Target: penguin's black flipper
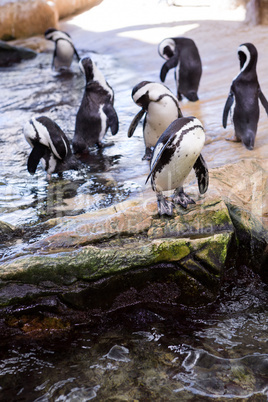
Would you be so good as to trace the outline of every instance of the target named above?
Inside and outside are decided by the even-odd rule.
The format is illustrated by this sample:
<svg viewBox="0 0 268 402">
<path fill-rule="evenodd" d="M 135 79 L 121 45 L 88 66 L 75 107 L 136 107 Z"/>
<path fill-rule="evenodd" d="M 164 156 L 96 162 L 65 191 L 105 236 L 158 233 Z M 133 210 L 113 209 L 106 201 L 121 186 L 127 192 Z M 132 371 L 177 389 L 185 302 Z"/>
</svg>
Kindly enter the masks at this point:
<svg viewBox="0 0 268 402">
<path fill-rule="evenodd" d="M 175 133 L 170 135 L 170 133 L 168 129 L 162 134 L 162 140 L 162 141 L 157 143 L 154 149 L 153 155 L 151 160 L 152 162 L 152 164 L 150 172 L 146 180 L 145 185 L 149 179 L 156 168 L 160 160 L 163 153 L 173 140 L 175 136 Z M 164 134 L 165 132 L 165 135 L 163 135 Z"/>
<path fill-rule="evenodd" d="M 129 127 L 128 132 L 128 138 L 132 137 L 133 134 L 138 124 L 143 116 L 145 112 L 145 109 L 142 108 L 136 115 L 133 119 Z"/>
<path fill-rule="evenodd" d="M 198 185 L 200 193 L 200 194 L 204 194 L 207 190 L 209 182 L 209 175 L 207 166 L 205 161 L 201 154 L 200 154 L 195 163 L 193 167 L 195 171 L 196 176 L 198 181 Z"/>
<path fill-rule="evenodd" d="M 160 78 L 162 82 L 164 82 L 167 74 L 169 70 L 176 67 L 178 63 L 178 58 L 176 54 L 169 59 L 169 60 L 164 63 L 161 69 L 160 74 Z"/>
<path fill-rule="evenodd" d="M 114 108 L 111 103 L 108 103 L 104 105 L 103 110 L 106 115 L 108 119 L 108 126 L 110 127 L 112 134 L 113 135 L 114 135 L 118 132 L 119 126 L 118 117 L 116 112 Z"/>
<path fill-rule="evenodd" d="M 27 164 L 27 168 L 29 173 L 33 175 L 34 174 L 35 174 L 37 167 L 41 159 L 44 155 L 46 151 L 47 147 L 42 144 L 38 143 L 33 148 L 29 156 Z"/>
<path fill-rule="evenodd" d="M 227 125 L 227 122 L 228 114 L 233 103 L 234 99 L 234 93 L 231 91 L 226 101 L 224 109 L 223 114 L 222 124 L 225 129 Z"/>
<path fill-rule="evenodd" d="M 260 88 L 259 88 L 258 92 L 258 96 L 267 114 L 268 114 L 268 102 L 266 98 Z"/>
</svg>

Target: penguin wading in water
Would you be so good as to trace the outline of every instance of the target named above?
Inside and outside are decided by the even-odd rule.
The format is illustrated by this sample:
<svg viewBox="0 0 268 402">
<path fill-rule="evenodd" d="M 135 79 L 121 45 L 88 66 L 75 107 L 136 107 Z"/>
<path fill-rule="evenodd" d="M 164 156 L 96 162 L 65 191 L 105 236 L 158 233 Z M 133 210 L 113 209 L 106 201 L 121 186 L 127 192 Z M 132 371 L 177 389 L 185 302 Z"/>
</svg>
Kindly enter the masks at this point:
<svg viewBox="0 0 268 402">
<path fill-rule="evenodd" d="M 197 47 L 194 41 L 191 38 L 177 37 L 175 38 L 166 38 L 158 45 L 158 51 L 160 56 L 167 60 L 163 65 L 160 72 L 160 78 L 162 82 L 164 82 L 167 74 L 170 69 L 175 68 L 175 79 L 177 91 L 177 96 L 179 100 L 182 100 L 182 94 L 189 100 L 193 102 L 197 101 L 199 99 L 197 94 L 202 73 L 202 65 L 200 55 Z"/>
<path fill-rule="evenodd" d="M 32 150 L 28 158 L 27 167 L 30 174 L 34 175 L 40 160 L 44 169 L 47 173 L 47 180 L 50 180 L 52 173 L 58 173 L 59 175 L 64 171 L 71 169 L 77 170 L 79 168 L 80 162 L 76 159 L 71 150 L 69 141 L 68 139 L 60 127 L 51 119 L 45 116 L 42 116 L 37 118 L 33 118 L 24 125 L 24 134 L 25 138 L 32 148 Z"/>
<path fill-rule="evenodd" d="M 118 117 L 113 105 L 114 103 L 114 91 L 107 82 L 102 74 L 98 69 L 93 61 L 88 56 L 79 61 L 80 69 L 84 72 L 86 80 L 86 84 L 84 93 L 81 104 L 76 117 L 75 132 L 72 143 L 74 152 L 77 153 L 88 153 L 88 147 L 91 147 L 95 145 L 102 146 L 101 141 L 110 127 L 113 136 L 118 132 L 119 126 Z"/>
<path fill-rule="evenodd" d="M 222 123 L 224 128 L 226 128 L 228 115 L 230 111 L 235 133 L 234 132 L 234 137 L 228 140 L 236 142 L 242 141 L 246 148 L 253 151 L 256 136 L 260 110 L 259 109 L 259 99 L 268 115 L 268 103 L 266 98 L 262 92 L 259 84 L 256 69 L 258 55 L 256 47 L 251 43 L 244 43 L 237 48 L 238 55 L 240 62 L 240 72 L 234 79 L 232 82 L 229 95 L 226 101 L 223 113 Z"/>
<path fill-rule="evenodd" d="M 74 54 L 79 62 L 80 58 L 79 55 L 75 47 L 69 34 L 65 32 L 58 30 L 54 28 L 50 28 L 46 30 L 44 35 L 46 39 L 55 42 L 54 55 L 53 53 L 52 68 L 58 70 L 70 67 L 73 60 Z"/>
<path fill-rule="evenodd" d="M 174 204 L 180 204 L 184 209 L 189 204 L 196 203 L 183 191 L 183 183 L 193 167 L 194 168 L 198 183 L 200 193 L 203 194 L 207 191 L 209 179 L 208 169 L 201 153 L 205 140 L 205 134 L 202 125 L 198 119 L 194 117 L 183 117 L 175 120 L 163 133 L 155 146 L 151 163 L 151 169 L 146 181 L 151 177 L 151 181 L 152 189 L 156 192 L 159 215 L 167 215 L 172 216 Z M 168 201 L 161 192 L 175 189 L 173 196 L 173 202 Z"/>
<path fill-rule="evenodd" d="M 139 122 L 145 113 L 145 117 L 143 123 L 143 133 L 145 145 L 145 154 L 142 159 L 145 160 L 150 160 L 153 152 L 152 148 L 153 148 L 164 131 L 170 124 L 173 121 L 182 115 L 179 105 L 178 99 L 173 94 L 164 84 L 146 81 L 142 81 L 133 88 L 132 93 L 132 97 L 135 103 L 142 108 L 133 119 L 128 130 L 128 137 L 132 136 Z"/>
</svg>

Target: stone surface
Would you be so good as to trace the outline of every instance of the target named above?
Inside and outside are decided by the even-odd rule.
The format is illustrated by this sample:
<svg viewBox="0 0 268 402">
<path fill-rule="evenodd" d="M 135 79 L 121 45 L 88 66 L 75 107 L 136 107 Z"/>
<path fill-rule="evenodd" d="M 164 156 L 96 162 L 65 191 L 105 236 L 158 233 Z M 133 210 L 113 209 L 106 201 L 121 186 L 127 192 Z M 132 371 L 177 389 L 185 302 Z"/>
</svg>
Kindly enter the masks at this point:
<svg viewBox="0 0 268 402">
<path fill-rule="evenodd" d="M 252 158 L 242 160 L 238 163 L 223 166 L 212 170 L 210 176 L 210 182 L 218 188 L 224 200 L 227 205 L 233 205 L 242 210 L 248 211 L 249 214 L 253 216 L 268 230 L 268 179 L 268 162 L 265 158 L 264 160 Z"/>
<path fill-rule="evenodd" d="M 210 185 L 207 194 L 199 198 L 196 185 L 188 186 L 187 193 L 197 201 L 185 210 L 177 205 L 173 218 L 158 217 L 156 198 L 153 192 L 149 190 L 140 196 L 100 210 L 75 216 L 59 217 L 37 225 L 39 233 L 43 233 L 42 238 L 25 245 L 18 254 L 12 254 L 0 265 L 0 304 L 4 306 L 36 300 L 41 297 L 61 294 L 62 300 L 75 308 L 97 309 L 108 311 L 138 303 L 156 302 L 165 303 L 182 303 L 190 305 L 198 305 L 215 299 L 220 289 L 220 281 L 226 267 L 227 260 L 237 254 L 242 262 L 245 257 L 247 264 L 252 263 L 256 272 L 265 276 L 267 269 L 261 262 L 267 246 L 267 179 L 266 162 L 247 159 L 237 164 L 227 165 L 210 170 Z M 104 307 L 99 291 L 106 288 L 107 300 Z"/>
<path fill-rule="evenodd" d="M 11 65 L 15 63 L 21 62 L 22 60 L 26 60 L 31 59 L 36 57 L 36 52 L 30 49 L 23 47 L 21 47 L 13 46 L 3 41 L 0 41 L 0 67 L 6 67 Z"/>
<path fill-rule="evenodd" d="M 66 0 L 68 1 L 60 0 L 22 0 L 14 2 L 10 0 L 0 4 L 0 39 L 5 40 L 18 39 L 16 38 L 27 37 L 44 33 L 49 27 L 53 27 L 57 28 L 59 19 L 99 4 L 103 0 Z"/>
<path fill-rule="evenodd" d="M 1 22 L 0 27 L 0 38 L 3 40 L 7 40 L 35 35 L 42 33 L 49 27 L 57 27 L 58 19 L 58 15 L 54 2 L 48 2 L 45 0 L 23 0 L 18 2 L 5 2 L 0 8 Z"/>
<path fill-rule="evenodd" d="M 268 236 L 268 165 L 267 160 L 262 160 L 248 159 L 242 160 L 238 163 L 221 167 L 217 169 L 213 169 L 211 173 L 211 184 L 216 186 L 219 190 L 228 209 L 233 223 L 236 229 L 236 233 L 239 244 L 241 256 L 246 256 L 244 260 L 244 264 L 253 264 L 255 272 L 260 273 L 266 278 L 268 274 L 268 267 L 265 263 L 265 248 L 267 248 Z"/>
<path fill-rule="evenodd" d="M 0 220 L 0 240 L 1 242 L 5 240 L 13 235 L 15 231 L 15 227 L 5 222 L 1 222 Z"/>
<path fill-rule="evenodd" d="M 40 225 L 39 231 L 48 230 L 43 238 L 25 246 L 18 256 L 14 255 L 1 264 L 0 271 L 1 286 L 0 299 L 3 306 L 31 298 L 33 300 L 45 293 L 66 295 L 73 299 L 72 304 L 76 307 L 92 307 L 93 299 L 89 304 L 80 294 L 104 281 L 108 287 L 116 284 L 112 292 L 120 308 L 119 299 L 122 291 L 129 295 L 122 299 L 122 307 L 133 303 L 133 295 L 130 291 L 133 275 L 136 282 L 137 302 L 145 299 L 139 296 L 137 289 L 155 292 L 155 286 L 175 287 L 176 291 L 172 297 L 167 290 L 160 302 L 178 302 L 178 297 L 187 304 L 201 303 L 213 300 L 216 296 L 219 288 L 221 274 L 227 257 L 229 244 L 234 230 L 227 208 L 216 192 L 202 199 L 185 211 L 178 206 L 173 219 L 158 217 L 155 194 L 150 193 L 140 199 L 126 201 L 108 208 L 76 216 L 53 219 Z M 114 297 L 106 307 L 111 309 L 114 304 Z M 14 286 L 19 288 L 14 292 Z"/>
<path fill-rule="evenodd" d="M 52 0 L 55 4 L 59 17 L 59 19 L 65 18 L 66 17 L 83 11 L 99 4 L 103 0 Z"/>
<path fill-rule="evenodd" d="M 262 24 L 267 25 L 268 23 L 268 1 L 266 0 L 251 0 L 250 3 L 252 3 L 252 7 L 253 11 L 255 7 L 259 12 L 257 12 L 258 18 L 258 22 L 260 22 Z"/>
<path fill-rule="evenodd" d="M 33 50 L 38 53 L 43 52 L 49 52 L 47 51 L 53 52 L 54 48 L 54 43 L 45 39 L 43 35 L 41 36 L 35 36 L 27 38 L 22 38 L 10 41 L 7 43 L 13 46 L 20 47 L 26 47 Z"/>
</svg>

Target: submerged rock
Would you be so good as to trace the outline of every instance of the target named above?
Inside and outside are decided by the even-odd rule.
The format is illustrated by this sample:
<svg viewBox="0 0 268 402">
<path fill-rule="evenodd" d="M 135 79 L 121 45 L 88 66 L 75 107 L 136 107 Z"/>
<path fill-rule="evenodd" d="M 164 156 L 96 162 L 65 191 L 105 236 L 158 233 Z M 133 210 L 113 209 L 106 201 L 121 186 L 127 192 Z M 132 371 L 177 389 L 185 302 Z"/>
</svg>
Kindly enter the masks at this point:
<svg viewBox="0 0 268 402">
<path fill-rule="evenodd" d="M 6 240 L 10 237 L 12 237 L 15 231 L 15 227 L 14 226 L 4 222 L 0 221 L 0 240 L 1 242 Z"/>
</svg>

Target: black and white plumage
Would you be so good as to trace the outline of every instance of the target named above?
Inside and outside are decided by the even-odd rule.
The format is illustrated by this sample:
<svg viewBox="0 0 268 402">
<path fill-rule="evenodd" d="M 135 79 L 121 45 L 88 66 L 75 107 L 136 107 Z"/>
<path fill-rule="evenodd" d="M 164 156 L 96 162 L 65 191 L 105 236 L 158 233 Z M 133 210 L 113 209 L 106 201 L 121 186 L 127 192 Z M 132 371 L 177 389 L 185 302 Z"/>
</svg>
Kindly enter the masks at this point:
<svg viewBox="0 0 268 402">
<path fill-rule="evenodd" d="M 195 43 L 192 39 L 183 37 L 176 37 L 174 38 L 166 38 L 158 45 L 158 51 L 160 56 L 167 60 L 163 65 L 161 69 L 160 76 L 161 81 L 164 82 L 167 74 L 170 69 L 175 68 L 175 79 L 178 99 L 182 101 L 182 94 L 188 99 L 193 102 L 199 99 L 197 94 L 202 73 L 202 65 L 200 55 L 197 47 Z"/>
<path fill-rule="evenodd" d="M 199 190 L 202 195 L 207 191 L 209 179 L 208 170 L 205 162 L 201 154 L 205 141 L 205 135 L 203 127 L 200 121 L 194 117 L 183 117 L 175 120 L 163 133 L 155 146 L 151 163 L 151 170 L 146 181 L 151 177 L 151 182 L 152 188 L 157 194 L 158 211 L 160 216 L 165 214 L 171 216 L 173 212 L 174 203 L 186 208 L 188 204 L 195 203 L 183 190 L 183 183 L 193 167 L 194 168 L 198 183 Z M 170 190 L 175 190 L 173 197 L 173 202 L 167 201 L 162 192 Z"/>
<path fill-rule="evenodd" d="M 128 137 L 132 136 L 139 122 L 145 113 L 145 117 L 143 123 L 143 133 L 145 145 L 145 154 L 142 159 L 150 160 L 152 156 L 152 150 L 161 135 L 171 122 L 182 116 L 178 100 L 168 88 L 164 84 L 147 81 L 142 81 L 133 88 L 132 93 L 132 97 L 135 103 L 142 108 L 133 119 L 128 130 Z"/>
<path fill-rule="evenodd" d="M 259 100 L 260 100 L 268 115 L 268 102 L 261 90 L 258 80 L 256 68 L 258 55 L 256 47 L 251 43 L 244 43 L 237 48 L 238 55 L 240 62 L 240 72 L 233 80 L 231 85 L 230 92 L 225 104 L 222 123 L 225 129 L 227 125 L 227 120 L 229 111 L 231 115 L 235 133 L 233 138 L 230 140 L 237 142 L 243 141 L 242 142 L 249 151 L 254 149 L 255 140 L 259 118 Z"/>
<path fill-rule="evenodd" d="M 32 150 L 28 158 L 27 167 L 30 174 L 35 174 L 39 162 L 41 161 L 44 169 L 47 173 L 47 179 L 50 180 L 52 173 L 61 173 L 64 171 L 71 169 L 78 169 L 80 162 L 76 159 L 72 153 L 68 139 L 60 127 L 51 119 L 45 116 L 42 116 L 37 118 L 33 118 L 24 125 L 24 134 L 25 138 L 32 148 Z"/>
<path fill-rule="evenodd" d="M 79 61 L 80 69 L 84 72 L 86 80 L 86 84 L 84 93 L 81 104 L 76 117 L 75 132 L 72 143 L 74 152 L 77 153 L 83 153 L 88 152 L 88 147 L 91 147 L 95 145 L 101 146 L 102 140 L 109 128 L 111 129 L 112 135 L 114 135 L 118 132 L 119 126 L 118 117 L 113 105 L 114 103 L 114 92 L 110 85 L 106 81 L 104 76 L 94 63 L 91 58 L 85 57 Z"/>
<path fill-rule="evenodd" d="M 46 30 L 44 35 L 46 39 L 53 41 L 55 45 L 52 63 L 52 68 L 56 70 L 64 69 L 70 67 L 75 55 L 79 62 L 80 58 L 77 51 L 69 34 L 65 32 L 58 30 L 54 28 L 50 28 Z"/>
</svg>

